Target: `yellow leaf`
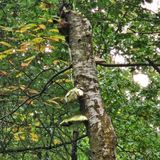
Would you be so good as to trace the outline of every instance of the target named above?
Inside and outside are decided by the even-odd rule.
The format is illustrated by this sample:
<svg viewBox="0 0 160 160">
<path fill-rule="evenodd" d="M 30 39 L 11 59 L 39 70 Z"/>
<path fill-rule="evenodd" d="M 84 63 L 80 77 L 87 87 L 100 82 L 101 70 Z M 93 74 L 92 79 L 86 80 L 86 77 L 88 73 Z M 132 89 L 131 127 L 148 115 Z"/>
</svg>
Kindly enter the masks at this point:
<svg viewBox="0 0 160 160">
<path fill-rule="evenodd" d="M 30 137 L 32 141 L 37 142 L 39 139 L 38 135 L 34 133 L 30 133 Z"/>
<path fill-rule="evenodd" d="M 24 68 L 28 67 L 31 62 L 31 61 L 27 62 L 23 62 L 21 63 L 21 67 Z"/>
<path fill-rule="evenodd" d="M 37 50 L 41 52 L 45 52 L 46 45 L 39 45 L 41 46 L 37 46 Z"/>
<path fill-rule="evenodd" d="M 65 37 L 63 36 L 57 36 L 59 35 L 55 36 L 45 37 L 43 37 L 49 40 L 57 42 L 61 41 L 65 41 Z"/>
<path fill-rule="evenodd" d="M 20 134 L 24 133 L 24 128 L 23 127 L 19 127 L 19 131 L 18 134 Z M 21 114 L 18 115 L 21 117 L 22 120 L 23 115 Z"/>
<path fill-rule="evenodd" d="M 35 126 L 40 126 L 41 125 L 40 122 L 35 122 Z"/>
<path fill-rule="evenodd" d="M 25 140 L 25 134 L 21 132 L 16 133 L 14 135 L 14 139 L 17 141 Z"/>
<path fill-rule="evenodd" d="M 1 44 L 8 47 L 12 47 L 13 46 L 8 43 L 3 41 L 1 41 L 0 44 Z"/>
<path fill-rule="evenodd" d="M 34 103 L 33 100 L 28 100 L 27 99 L 26 104 L 31 105 L 35 104 Z"/>
<path fill-rule="evenodd" d="M 13 133 L 14 133 L 18 132 L 19 128 L 17 127 L 13 127 L 12 129 Z"/>
<path fill-rule="evenodd" d="M 3 26 L 0 26 L 0 30 L 1 29 L 5 31 L 12 31 L 12 28 Z"/>
<path fill-rule="evenodd" d="M 26 50 L 27 52 L 29 45 L 30 47 L 30 43 L 28 42 L 23 42 L 20 46 L 20 50 Z"/>
<path fill-rule="evenodd" d="M 40 28 L 44 30 L 46 29 L 46 26 L 44 24 L 40 24 L 39 27 Z"/>
<path fill-rule="evenodd" d="M 70 79 L 59 79 L 55 81 L 58 83 L 72 83 L 72 80 Z"/>
<path fill-rule="evenodd" d="M 21 77 L 23 74 L 22 72 L 21 72 L 17 74 L 16 77 L 17 78 Z"/>
<path fill-rule="evenodd" d="M 0 60 L 4 59 L 7 55 L 1 55 L 1 52 L 0 54 Z"/>
<path fill-rule="evenodd" d="M 21 90 L 25 90 L 26 86 L 25 85 L 21 85 L 20 88 Z"/>
<path fill-rule="evenodd" d="M 5 54 L 9 55 L 7 54 L 13 54 L 14 53 L 13 49 L 9 49 L 7 50 L 6 50 L 2 52 L 0 52 L 1 55 Z"/>
<path fill-rule="evenodd" d="M 40 43 L 44 41 L 44 39 L 40 37 L 32 39 L 32 43 L 36 44 Z"/>
<path fill-rule="evenodd" d="M 59 30 L 57 29 L 50 29 L 49 32 L 52 32 L 59 33 Z"/>
<path fill-rule="evenodd" d="M 38 27 L 33 30 L 35 32 L 36 32 L 40 30 L 41 28 Z"/>
<path fill-rule="evenodd" d="M 0 88 L 0 93 L 8 93 L 16 91 L 18 88 L 17 86 L 8 86 L 10 87 Z"/>
<path fill-rule="evenodd" d="M 61 141 L 57 139 L 54 139 L 53 142 L 54 146 L 55 145 L 61 144 Z"/>
<path fill-rule="evenodd" d="M 1 60 L 7 56 L 7 55 L 11 54 L 16 53 L 14 49 L 9 49 L 7 50 L 6 50 L 2 52 L 0 52 L 0 60 Z"/>
<path fill-rule="evenodd" d="M 26 62 L 34 59 L 35 57 L 36 56 L 32 56 L 28 58 L 23 61 Z"/>
<path fill-rule="evenodd" d="M 51 19 L 48 20 L 49 23 L 53 23 L 53 20 Z"/>
<path fill-rule="evenodd" d="M 16 52 L 24 53 L 27 52 L 26 48 L 21 48 L 23 49 L 16 49 Z"/>
<path fill-rule="evenodd" d="M 38 94 L 39 92 L 38 91 L 33 89 L 28 88 L 26 89 L 29 93 L 30 94 Z"/>
<path fill-rule="evenodd" d="M 61 64 L 65 64 L 68 65 L 68 62 L 63 60 L 61 60 L 57 59 L 59 60 L 54 60 L 53 63 L 55 65 Z M 68 71 L 69 71 L 69 70 L 68 69 Z M 66 72 L 67 72 L 67 71 L 66 70 Z"/>
<path fill-rule="evenodd" d="M 36 27 L 37 25 L 32 23 L 30 24 L 25 25 L 21 28 L 19 28 L 21 29 L 16 31 L 16 32 L 20 32 L 23 33 L 32 28 Z"/>
<path fill-rule="evenodd" d="M 59 99 L 59 97 L 55 97 L 46 101 L 49 103 L 55 104 L 58 105 L 60 104 L 54 100 Z"/>
<path fill-rule="evenodd" d="M 44 10 L 48 10 L 47 5 L 46 3 L 42 2 L 41 2 L 39 6 L 40 8 L 40 9 Z"/>
<path fill-rule="evenodd" d="M 4 71 L 1 71 L 0 69 L 0 77 L 3 77 L 8 75 L 8 73 Z"/>
<path fill-rule="evenodd" d="M 21 140 L 19 136 L 18 135 L 14 135 L 14 139 L 17 141 L 20 141 Z"/>
<path fill-rule="evenodd" d="M 32 61 L 35 57 L 36 56 L 32 56 L 28 58 L 24 60 L 25 61 L 21 63 L 21 67 L 23 68 L 28 67 L 28 66 Z"/>
<path fill-rule="evenodd" d="M 55 60 L 54 59 L 53 64 L 56 65 L 60 64 L 60 60 Z"/>
</svg>

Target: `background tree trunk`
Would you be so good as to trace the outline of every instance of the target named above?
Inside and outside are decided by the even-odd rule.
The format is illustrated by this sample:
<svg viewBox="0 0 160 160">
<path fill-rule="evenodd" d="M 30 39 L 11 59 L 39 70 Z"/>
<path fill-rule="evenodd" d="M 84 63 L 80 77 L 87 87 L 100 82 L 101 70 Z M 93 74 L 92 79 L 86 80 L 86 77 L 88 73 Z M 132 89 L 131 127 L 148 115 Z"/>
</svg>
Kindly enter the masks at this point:
<svg viewBox="0 0 160 160">
<path fill-rule="evenodd" d="M 78 131 L 73 131 L 73 137 L 72 141 L 73 139 L 72 146 L 72 153 L 71 158 L 72 156 L 72 160 L 77 160 L 77 141 L 79 133 Z"/>
<path fill-rule="evenodd" d="M 93 55 L 92 44 L 92 35 L 90 22 L 84 17 L 80 14 L 72 11 L 68 15 L 68 21 L 70 26 L 69 37 L 69 43 L 71 51 L 73 68 L 73 74 L 75 82 L 75 87 L 82 89 L 84 92 L 84 96 L 79 100 L 82 113 L 87 116 L 88 122 L 86 125 L 90 142 L 91 152 L 91 160 L 115 160 L 115 153 L 116 137 L 110 118 L 106 113 L 103 104 L 99 89 L 98 81 L 97 79 L 95 63 Z"/>
</svg>

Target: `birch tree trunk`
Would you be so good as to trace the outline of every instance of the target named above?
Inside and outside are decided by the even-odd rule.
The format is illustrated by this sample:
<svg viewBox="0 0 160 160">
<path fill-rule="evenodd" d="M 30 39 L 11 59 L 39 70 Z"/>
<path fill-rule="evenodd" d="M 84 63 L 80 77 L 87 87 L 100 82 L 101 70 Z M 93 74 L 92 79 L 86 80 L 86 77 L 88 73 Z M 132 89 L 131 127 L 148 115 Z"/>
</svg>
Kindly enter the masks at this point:
<svg viewBox="0 0 160 160">
<path fill-rule="evenodd" d="M 84 17 L 80 14 L 76 12 L 70 11 L 67 17 L 68 22 L 70 26 L 69 35 L 69 44 L 71 51 L 73 68 L 73 72 L 75 87 L 82 89 L 84 92 L 84 96 L 79 100 L 82 113 L 88 118 L 88 122 L 86 125 L 90 142 L 91 154 L 91 160 L 115 160 L 115 153 L 116 137 L 110 118 L 106 113 L 104 107 L 100 93 L 96 72 L 96 67 L 93 55 L 92 42 L 92 34 L 90 22 Z"/>
</svg>

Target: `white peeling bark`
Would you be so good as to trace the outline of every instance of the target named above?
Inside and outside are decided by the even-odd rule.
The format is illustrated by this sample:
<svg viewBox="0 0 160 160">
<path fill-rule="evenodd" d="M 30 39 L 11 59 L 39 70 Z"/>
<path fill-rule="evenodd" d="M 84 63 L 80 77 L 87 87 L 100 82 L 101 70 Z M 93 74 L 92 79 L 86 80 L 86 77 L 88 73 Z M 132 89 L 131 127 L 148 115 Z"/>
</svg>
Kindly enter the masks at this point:
<svg viewBox="0 0 160 160">
<path fill-rule="evenodd" d="M 82 89 L 84 92 L 84 96 L 79 100 L 81 108 L 82 114 L 88 117 L 88 122 L 86 125 L 89 136 L 90 143 L 91 149 L 91 154 L 92 160 L 115 160 L 115 152 L 116 138 L 114 130 L 109 116 L 106 114 L 100 93 L 97 77 L 95 63 L 93 55 L 92 46 L 92 39 L 91 26 L 88 20 L 78 13 L 71 11 L 67 16 L 70 27 L 69 38 L 69 43 L 72 55 L 73 73 L 75 83 L 75 87 Z"/>
</svg>

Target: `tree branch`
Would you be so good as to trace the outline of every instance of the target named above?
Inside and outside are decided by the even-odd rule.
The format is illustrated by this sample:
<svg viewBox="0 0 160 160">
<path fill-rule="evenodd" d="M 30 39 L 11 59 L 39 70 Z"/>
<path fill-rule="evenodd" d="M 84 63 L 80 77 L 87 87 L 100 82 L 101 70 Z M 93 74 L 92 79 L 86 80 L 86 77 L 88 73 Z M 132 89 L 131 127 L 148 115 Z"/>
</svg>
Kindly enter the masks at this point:
<svg viewBox="0 0 160 160">
<path fill-rule="evenodd" d="M 0 150 L 0 153 L 4 154 L 13 153 L 27 152 L 39 150 L 50 150 L 56 148 L 61 147 L 65 145 L 68 145 L 73 143 L 73 141 L 76 141 L 74 140 L 70 140 L 72 141 L 69 141 L 59 144 L 51 146 L 44 146 L 32 147 L 24 148 L 10 149 Z M 87 135 L 83 135 L 81 136 L 75 140 L 77 141 L 82 139 L 86 137 L 87 137 Z"/>
<path fill-rule="evenodd" d="M 62 73 L 70 69 L 72 67 L 70 64 L 70 66 L 64 69 L 63 69 L 51 77 L 48 81 L 44 86 L 40 92 L 30 97 L 25 100 L 19 105 L 9 113 L 1 117 L 0 120 L 2 120 L 7 117 L 13 114 L 21 107 L 28 102 L 30 102 L 34 100 L 36 98 L 42 95 L 48 88 L 53 82 L 53 79 L 60 75 Z"/>
<path fill-rule="evenodd" d="M 146 66 L 152 67 L 153 65 L 149 63 L 142 63 L 128 64 L 108 64 L 104 63 L 102 64 L 98 64 L 98 65 L 106 67 L 133 67 Z M 160 66 L 160 64 L 155 64 L 157 67 Z"/>
<path fill-rule="evenodd" d="M 146 58 L 146 59 L 153 68 L 160 74 L 160 68 L 157 66 L 160 66 L 160 65 L 155 64 L 155 63 L 148 58 Z"/>
</svg>

